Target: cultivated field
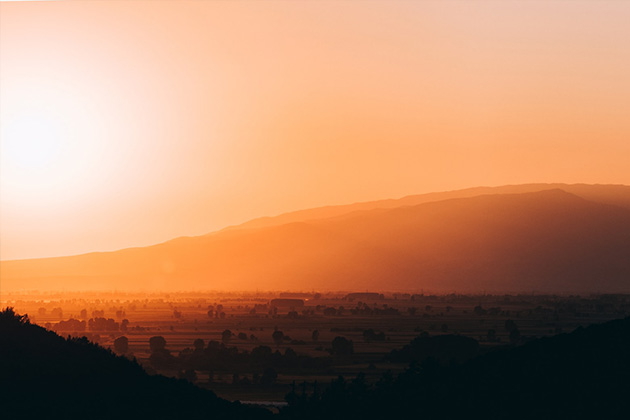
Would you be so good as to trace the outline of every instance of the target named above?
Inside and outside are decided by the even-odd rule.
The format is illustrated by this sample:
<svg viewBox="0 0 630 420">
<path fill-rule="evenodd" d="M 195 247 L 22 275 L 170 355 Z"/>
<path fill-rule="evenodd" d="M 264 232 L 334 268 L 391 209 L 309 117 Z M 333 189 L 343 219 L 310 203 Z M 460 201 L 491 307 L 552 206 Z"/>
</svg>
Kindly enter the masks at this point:
<svg viewBox="0 0 630 420">
<path fill-rule="evenodd" d="M 539 295 L 435 295 L 384 293 L 351 296 L 346 293 L 306 294 L 247 292 L 234 293 L 210 292 L 157 294 L 93 293 L 64 293 L 2 294 L 1 307 L 12 306 L 19 312 L 28 314 L 31 321 L 64 335 L 82 336 L 129 357 L 135 357 L 148 371 L 185 378 L 213 390 L 220 396 L 231 399 L 281 401 L 294 384 L 298 391 L 324 387 L 340 375 L 351 378 L 363 371 L 368 381 L 376 381 L 387 371 L 397 372 L 406 368 L 408 363 L 392 363 L 387 356 L 392 350 L 401 348 L 420 335 L 457 334 L 478 340 L 481 352 L 498 346 L 517 345 L 531 338 L 571 331 L 577 327 L 624 317 L 630 314 L 630 295 L 561 296 Z M 273 366 L 276 376 L 262 380 L 266 364 L 249 362 L 248 355 L 262 345 L 277 355 Z M 212 340 L 231 358 L 225 364 L 211 361 L 191 362 L 197 354 L 202 354 Z M 163 336 L 169 356 L 168 362 L 159 363 L 151 358 L 150 338 Z M 335 349 L 332 343 L 337 336 L 352 341 L 352 351 Z M 121 336 L 128 338 L 128 348 L 121 350 L 113 342 Z M 203 348 L 195 353 L 195 342 L 203 339 Z M 305 355 L 290 367 L 285 363 Z M 510 335 L 515 325 L 519 336 Z M 244 352 L 246 356 L 237 359 L 237 355 Z"/>
</svg>

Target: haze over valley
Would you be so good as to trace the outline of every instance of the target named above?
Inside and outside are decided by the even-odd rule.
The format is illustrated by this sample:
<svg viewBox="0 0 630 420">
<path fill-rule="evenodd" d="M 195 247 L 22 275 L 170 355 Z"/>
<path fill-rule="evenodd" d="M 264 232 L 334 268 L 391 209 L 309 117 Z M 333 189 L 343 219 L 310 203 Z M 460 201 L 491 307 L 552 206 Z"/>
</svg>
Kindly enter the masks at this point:
<svg viewBox="0 0 630 420">
<path fill-rule="evenodd" d="M 630 1 L 600 0 L 563 1 L 482 0 L 260 1 L 128 0 L 124 1 L 0 1 L 0 415 L 4 419 L 296 420 L 627 419 L 630 413 L 630 52 Z"/>
</svg>

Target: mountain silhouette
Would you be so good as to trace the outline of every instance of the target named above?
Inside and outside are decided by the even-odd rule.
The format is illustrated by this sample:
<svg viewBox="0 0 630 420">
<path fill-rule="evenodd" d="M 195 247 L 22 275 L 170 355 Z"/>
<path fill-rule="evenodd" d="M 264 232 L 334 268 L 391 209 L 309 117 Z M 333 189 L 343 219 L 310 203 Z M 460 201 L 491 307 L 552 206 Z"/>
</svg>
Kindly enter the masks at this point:
<svg viewBox="0 0 630 420">
<path fill-rule="evenodd" d="M 262 419 L 270 417 L 270 413 L 266 410 L 231 402 L 218 398 L 213 392 L 201 389 L 183 380 L 148 375 L 136 362 L 114 354 L 84 338 L 63 338 L 34 324 L 30 324 L 25 316 L 16 314 L 8 308 L 0 312 L 0 394 L 2 401 L 2 417 L 8 419 L 56 418 L 63 419 L 171 419 L 175 418 L 198 419 Z"/>
<path fill-rule="evenodd" d="M 427 359 L 420 364 L 414 363 L 406 371 L 395 377 L 386 374 L 372 386 L 360 375 L 356 378 L 336 381 L 321 394 L 304 397 L 297 395 L 288 395 L 289 407 L 281 413 L 281 418 L 288 420 L 333 419 L 357 418 L 366 419 L 402 418 L 443 419 L 623 419 L 628 417 L 630 402 L 627 396 L 630 391 L 630 357 L 630 317 L 577 329 L 571 333 L 533 340 L 520 346 L 491 351 L 459 364 L 446 365 L 438 363 L 435 359 Z"/>
<path fill-rule="evenodd" d="M 408 369 L 396 377 L 386 374 L 374 384 L 368 384 L 361 374 L 353 380 L 337 379 L 323 393 L 308 395 L 288 395 L 289 407 L 281 411 L 279 419 L 414 418 L 441 419 L 477 418 L 556 419 L 626 418 L 630 405 L 628 398 L 630 367 L 630 317 L 577 329 L 570 333 L 530 341 L 520 346 L 491 351 L 458 364 L 439 363 L 429 357 L 420 364 L 412 363 Z M 162 419 L 172 418 L 263 419 L 273 417 L 269 411 L 226 401 L 185 381 L 146 374 L 139 365 L 84 339 L 66 339 L 28 322 L 27 318 L 8 308 L 0 312 L 0 390 L 3 418 L 19 419 L 48 418 L 78 419 L 133 418 Z M 458 336 L 442 336 L 453 340 Z"/>
<path fill-rule="evenodd" d="M 625 292 L 630 290 L 630 208 L 624 205 L 627 195 L 617 193 L 630 189 L 604 186 L 573 186 L 583 191 L 581 196 L 559 189 L 513 194 L 488 194 L 385 208 L 355 210 L 333 216 L 253 228 L 235 228 L 197 237 L 185 237 L 148 247 L 67 257 L 1 262 L 3 289 L 99 289 L 138 290 L 228 289 L 413 290 L 475 292 Z"/>
<path fill-rule="evenodd" d="M 457 198 L 466 198 L 480 195 L 497 194 L 515 194 L 542 191 L 552 189 L 560 189 L 588 200 L 624 207 L 630 209 L 630 186 L 620 185 L 596 185 L 582 184 L 538 183 L 536 184 L 510 185 L 494 187 L 478 187 L 442 192 L 412 195 L 397 199 L 389 199 L 343 205 L 327 206 L 290 212 L 272 217 L 262 217 L 251 220 L 242 224 L 228 227 L 224 230 L 251 228 L 257 228 L 275 226 L 288 223 L 310 221 L 335 217 L 358 211 L 378 209 L 389 209 Z"/>
</svg>

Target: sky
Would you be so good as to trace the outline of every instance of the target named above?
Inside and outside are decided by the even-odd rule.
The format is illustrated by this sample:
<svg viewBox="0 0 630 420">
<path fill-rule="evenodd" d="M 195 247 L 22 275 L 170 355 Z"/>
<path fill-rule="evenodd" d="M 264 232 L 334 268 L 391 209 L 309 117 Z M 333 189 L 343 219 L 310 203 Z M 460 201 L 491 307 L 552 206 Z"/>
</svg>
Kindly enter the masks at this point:
<svg viewBox="0 0 630 420">
<path fill-rule="evenodd" d="M 472 2 L 424 1 L 206 1 L 75 1 L 67 2 L 0 2 L 0 256 L 2 260 L 68 255 L 148 245 L 181 236 L 200 235 L 257 217 L 324 205 L 349 203 L 478 186 L 546 182 L 630 184 L 630 2 L 616 1 L 476 1 Z"/>
</svg>

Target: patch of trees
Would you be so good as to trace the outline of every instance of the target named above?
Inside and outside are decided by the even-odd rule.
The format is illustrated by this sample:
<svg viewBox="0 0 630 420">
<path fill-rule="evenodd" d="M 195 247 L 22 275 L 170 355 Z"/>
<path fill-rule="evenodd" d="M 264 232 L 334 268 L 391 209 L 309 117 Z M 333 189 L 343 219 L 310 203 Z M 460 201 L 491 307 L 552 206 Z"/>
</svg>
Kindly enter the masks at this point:
<svg viewBox="0 0 630 420">
<path fill-rule="evenodd" d="M 344 299 L 347 300 L 351 301 L 356 300 L 384 300 L 384 295 L 379 293 L 371 292 L 358 292 L 356 293 L 350 293 L 345 296 Z"/>
<path fill-rule="evenodd" d="M 96 318 L 91 318 L 88 322 L 88 327 L 90 331 L 119 331 L 119 325 L 114 319 L 110 318 L 106 319 L 107 318 L 98 317 Z"/>
<path fill-rule="evenodd" d="M 174 356 L 167 348 L 166 340 L 160 336 L 150 338 L 150 347 L 151 351 L 150 362 L 156 369 L 177 369 L 182 371 L 193 370 L 210 372 L 247 373 L 263 373 L 268 369 L 272 369 L 276 372 L 283 373 L 293 373 L 320 372 L 329 368 L 331 364 L 331 359 L 322 357 L 313 357 L 297 354 L 292 348 L 288 347 L 282 352 L 278 350 L 274 351 L 268 346 L 256 346 L 250 351 L 240 351 L 235 347 L 230 347 L 224 343 L 216 341 L 209 341 L 206 346 L 202 339 L 195 340 L 192 348 L 187 348 L 181 351 L 178 356 Z"/>
<path fill-rule="evenodd" d="M 478 305 L 473 308 L 473 313 L 478 316 L 488 315 L 492 316 L 505 315 L 509 315 L 509 311 L 502 311 L 500 307 L 491 307 L 487 309 L 483 309 L 482 305 Z"/>
<path fill-rule="evenodd" d="M 363 336 L 364 340 L 368 343 L 375 341 L 385 341 L 386 339 L 385 333 L 378 331 L 373 330 L 375 329 L 368 329 L 363 331 Z"/>
<path fill-rule="evenodd" d="M 341 336 L 338 336 L 333 339 L 331 348 L 330 353 L 333 355 L 343 356 L 350 355 L 354 353 L 354 346 L 353 341 Z"/>
<path fill-rule="evenodd" d="M 277 347 L 278 346 L 283 343 L 282 342 L 284 338 L 285 337 L 283 332 L 278 330 L 277 330 L 272 333 L 272 338 Z"/>
<path fill-rule="evenodd" d="M 216 318 L 225 319 L 226 315 L 223 311 L 224 308 L 222 304 L 217 304 L 216 307 L 212 305 L 208 305 L 207 308 L 207 314 L 209 318 Z M 175 316 L 177 317 L 181 317 L 181 313 L 180 312 L 179 316 Z"/>
<path fill-rule="evenodd" d="M 355 308 L 350 309 L 351 314 L 355 315 L 368 316 L 396 316 L 400 315 L 400 311 L 396 308 L 390 307 L 387 305 L 382 305 L 380 308 L 376 306 L 370 307 L 367 303 L 359 302 Z M 413 311 L 415 315 L 415 308 Z"/>
<path fill-rule="evenodd" d="M 61 321 L 54 325 L 53 330 L 61 332 L 82 332 L 86 331 L 86 322 L 77 320 L 72 318 L 66 321 Z"/>
<path fill-rule="evenodd" d="M 394 348 L 386 358 L 393 362 L 421 362 L 427 359 L 431 358 L 442 364 L 448 364 L 454 362 L 462 362 L 472 358 L 478 354 L 479 350 L 479 345 L 477 341 L 469 337 L 454 335 L 440 335 L 431 337 L 425 335 L 414 338 L 410 343 L 399 350 Z"/>
<path fill-rule="evenodd" d="M 327 307 L 323 308 L 323 314 L 326 316 L 340 316 L 344 314 L 345 309 L 342 305 L 337 308 L 331 307 Z"/>
</svg>

